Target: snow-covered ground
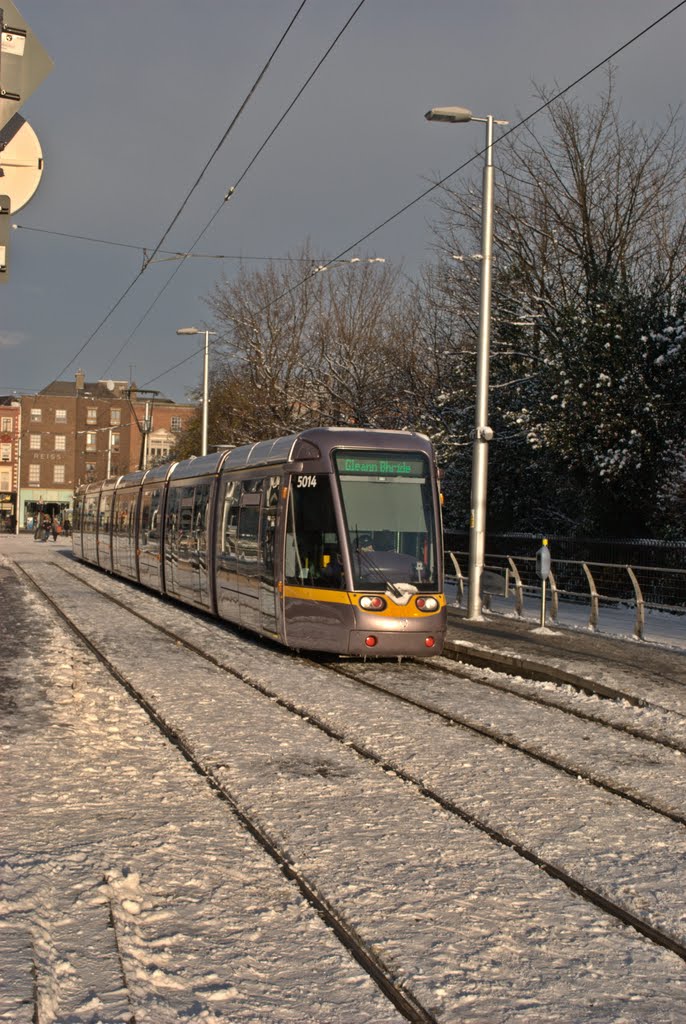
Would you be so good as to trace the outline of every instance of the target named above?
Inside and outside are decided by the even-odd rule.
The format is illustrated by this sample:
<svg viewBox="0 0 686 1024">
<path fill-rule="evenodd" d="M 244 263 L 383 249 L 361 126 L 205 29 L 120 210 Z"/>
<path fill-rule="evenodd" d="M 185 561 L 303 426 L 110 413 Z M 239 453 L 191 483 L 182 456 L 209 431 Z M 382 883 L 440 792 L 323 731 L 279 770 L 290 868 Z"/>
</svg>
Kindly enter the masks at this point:
<svg viewBox="0 0 686 1024">
<path fill-rule="evenodd" d="M 81 566 L 77 573 L 205 649 L 239 676 L 230 676 L 59 572 L 60 548 L 24 548 L 22 557 L 68 615 L 192 750 L 195 758 L 244 813 L 254 818 L 408 989 L 442 1022 L 617 1024 L 684 1021 L 685 963 L 577 897 L 568 888 L 428 798 L 397 774 L 402 772 L 611 898 L 679 940 L 686 938 L 686 840 L 683 827 L 588 784 L 583 772 L 596 771 L 677 808 L 685 805 L 680 755 L 616 736 L 610 745 L 599 728 L 480 687 L 479 678 L 447 680 L 426 667 L 358 665 L 359 673 L 488 723 L 570 761 L 566 774 L 328 672 Z M 76 641 L 0 556 L 4 619 L 0 723 L 5 764 L 0 903 L 0 1021 L 50 1024 L 137 1022 L 381 1022 L 402 1019 L 276 865 L 94 656 Z M 252 680 L 302 712 L 300 717 L 244 684 Z M 676 705 L 654 728 L 680 727 L 684 716 Z M 340 744 L 315 727 L 316 719 L 344 738 Z M 364 749 L 385 762 L 385 770 L 355 752 Z"/>
</svg>

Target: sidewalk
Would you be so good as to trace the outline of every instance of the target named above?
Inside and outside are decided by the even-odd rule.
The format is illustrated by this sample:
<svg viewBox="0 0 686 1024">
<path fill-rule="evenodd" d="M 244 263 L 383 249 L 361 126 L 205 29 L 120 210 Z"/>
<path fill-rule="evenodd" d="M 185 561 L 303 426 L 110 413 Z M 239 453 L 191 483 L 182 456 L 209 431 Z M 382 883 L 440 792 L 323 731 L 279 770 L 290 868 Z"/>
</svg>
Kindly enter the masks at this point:
<svg viewBox="0 0 686 1024">
<path fill-rule="evenodd" d="M 681 688 L 686 702 L 686 651 L 635 639 L 616 637 L 582 628 L 568 628 L 557 625 L 541 629 L 537 620 L 485 613 L 481 621 L 468 620 L 464 609 L 448 607 L 448 654 L 468 663 L 538 680 L 547 680 L 579 686 L 584 680 L 592 682 L 597 693 L 607 689 L 609 695 L 619 689 L 640 699 L 642 691 L 647 685 L 667 688 L 675 693 Z"/>
</svg>

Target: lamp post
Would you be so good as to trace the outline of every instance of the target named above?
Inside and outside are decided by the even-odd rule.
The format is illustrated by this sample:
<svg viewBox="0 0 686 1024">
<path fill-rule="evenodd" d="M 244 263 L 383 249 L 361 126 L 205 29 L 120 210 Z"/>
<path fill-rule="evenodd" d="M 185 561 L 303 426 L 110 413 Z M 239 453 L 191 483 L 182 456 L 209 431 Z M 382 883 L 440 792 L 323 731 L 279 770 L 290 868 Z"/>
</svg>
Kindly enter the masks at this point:
<svg viewBox="0 0 686 1024">
<path fill-rule="evenodd" d="M 209 336 L 218 334 L 208 330 L 200 330 L 194 327 L 176 329 L 176 335 L 194 335 L 205 334 L 204 351 L 203 382 L 202 430 L 201 453 L 203 456 L 207 454 L 208 440 L 208 415 L 209 397 L 208 390 L 209 368 Z"/>
<path fill-rule="evenodd" d="M 492 248 L 494 193 L 494 172 L 492 154 L 494 124 L 505 125 L 507 121 L 496 120 L 490 115 L 484 118 L 474 116 L 469 109 L 458 107 L 444 107 L 430 109 L 425 116 L 427 120 L 454 123 L 474 121 L 486 124 L 486 142 L 482 197 L 482 246 L 481 250 L 479 335 L 477 355 L 476 398 L 473 443 L 470 520 L 468 619 L 480 619 L 482 610 L 481 581 L 484 563 L 487 484 L 488 444 L 493 437 L 493 430 L 488 424 L 488 393 L 489 381 Z"/>
</svg>

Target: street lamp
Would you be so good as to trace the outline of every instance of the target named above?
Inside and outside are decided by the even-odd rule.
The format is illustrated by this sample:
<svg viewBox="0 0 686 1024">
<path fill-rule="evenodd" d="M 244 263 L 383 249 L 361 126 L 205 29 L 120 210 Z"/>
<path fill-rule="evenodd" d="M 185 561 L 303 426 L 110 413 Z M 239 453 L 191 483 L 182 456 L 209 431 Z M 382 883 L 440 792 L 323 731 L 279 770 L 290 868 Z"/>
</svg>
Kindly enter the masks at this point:
<svg viewBox="0 0 686 1024">
<path fill-rule="evenodd" d="M 202 432 L 201 453 L 203 456 L 207 454 L 208 430 L 208 407 L 209 403 L 208 386 L 209 356 L 209 336 L 218 334 L 208 330 L 200 330 L 194 327 L 187 327 L 176 329 L 176 335 L 194 335 L 205 334 L 204 353 L 203 382 Z"/>
<path fill-rule="evenodd" d="M 470 523 L 468 613 L 468 619 L 480 619 L 482 610 L 481 581 L 484 564 L 488 450 L 488 443 L 493 437 L 493 430 L 488 424 L 488 399 L 490 344 L 490 318 L 494 185 L 494 172 L 492 156 L 493 124 L 506 125 L 507 121 L 496 120 L 490 115 L 484 118 L 474 116 L 469 109 L 458 107 L 442 107 L 429 110 L 425 116 L 427 120 L 454 123 L 474 121 L 486 124 L 486 142 L 482 197 L 482 247 L 481 251 L 479 337 L 477 354 L 476 402 L 473 442 Z"/>
</svg>

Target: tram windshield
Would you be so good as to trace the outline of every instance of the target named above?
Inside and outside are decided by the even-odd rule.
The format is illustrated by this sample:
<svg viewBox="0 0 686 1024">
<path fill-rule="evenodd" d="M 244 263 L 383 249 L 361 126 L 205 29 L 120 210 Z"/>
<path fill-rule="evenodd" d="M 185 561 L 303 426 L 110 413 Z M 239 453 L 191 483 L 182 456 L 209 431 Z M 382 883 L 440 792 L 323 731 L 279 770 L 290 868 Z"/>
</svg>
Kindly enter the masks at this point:
<svg viewBox="0 0 686 1024">
<path fill-rule="evenodd" d="M 420 591 L 435 590 L 438 584 L 434 499 L 429 461 L 423 454 L 381 451 L 341 451 L 334 452 L 353 571 L 355 589 L 385 590 L 397 583 L 410 583 Z"/>
</svg>

